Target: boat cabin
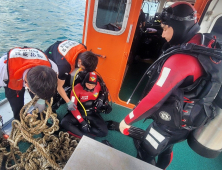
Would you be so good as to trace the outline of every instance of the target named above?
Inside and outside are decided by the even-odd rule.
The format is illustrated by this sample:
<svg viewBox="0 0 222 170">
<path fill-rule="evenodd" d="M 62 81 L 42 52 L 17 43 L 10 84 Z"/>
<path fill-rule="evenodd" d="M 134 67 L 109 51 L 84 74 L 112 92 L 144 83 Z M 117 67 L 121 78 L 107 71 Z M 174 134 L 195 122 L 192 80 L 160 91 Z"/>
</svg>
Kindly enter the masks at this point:
<svg viewBox="0 0 222 170">
<path fill-rule="evenodd" d="M 87 46 L 88 50 L 91 50 L 95 53 L 99 54 L 104 57 L 99 58 L 99 62 L 97 70 L 103 77 L 110 92 L 112 100 L 115 103 L 129 108 L 133 108 L 141 98 L 142 93 L 147 81 L 146 76 L 140 84 L 131 100 L 128 99 L 142 76 L 147 69 L 158 57 L 162 53 L 161 49 L 166 41 L 161 37 L 162 31 L 158 17 L 163 8 L 167 7 L 177 1 L 175 0 L 87 0 L 86 3 L 83 36 L 82 42 Z M 222 33 L 220 27 L 222 24 L 222 13 L 220 9 L 222 2 L 218 0 L 188 0 L 197 10 L 198 21 L 201 27 L 200 32 L 214 33 L 218 37 L 218 41 L 222 42 Z M 143 12 L 145 16 L 145 22 L 140 24 L 140 14 Z"/>
</svg>

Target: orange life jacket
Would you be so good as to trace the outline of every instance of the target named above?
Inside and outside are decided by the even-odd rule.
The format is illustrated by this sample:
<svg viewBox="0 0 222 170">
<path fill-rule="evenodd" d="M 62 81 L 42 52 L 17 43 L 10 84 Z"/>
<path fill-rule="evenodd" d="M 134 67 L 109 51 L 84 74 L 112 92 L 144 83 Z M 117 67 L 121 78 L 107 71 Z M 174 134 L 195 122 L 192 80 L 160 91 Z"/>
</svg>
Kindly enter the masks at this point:
<svg viewBox="0 0 222 170">
<path fill-rule="evenodd" d="M 67 60 L 71 67 L 71 69 L 70 74 L 75 68 L 75 63 L 78 55 L 81 53 L 86 51 L 86 49 L 84 45 L 74 41 L 66 40 L 62 42 L 61 42 L 58 47 L 58 52 Z"/>
<path fill-rule="evenodd" d="M 37 66 L 42 65 L 46 66 L 51 67 L 51 65 L 46 55 L 41 51 L 37 49 L 31 48 L 23 48 L 18 47 L 11 49 L 8 53 L 7 65 L 8 71 L 8 76 L 9 80 L 8 84 L 8 88 L 15 90 L 21 90 L 23 86 L 23 75 L 24 71 L 33 67 Z"/>
</svg>

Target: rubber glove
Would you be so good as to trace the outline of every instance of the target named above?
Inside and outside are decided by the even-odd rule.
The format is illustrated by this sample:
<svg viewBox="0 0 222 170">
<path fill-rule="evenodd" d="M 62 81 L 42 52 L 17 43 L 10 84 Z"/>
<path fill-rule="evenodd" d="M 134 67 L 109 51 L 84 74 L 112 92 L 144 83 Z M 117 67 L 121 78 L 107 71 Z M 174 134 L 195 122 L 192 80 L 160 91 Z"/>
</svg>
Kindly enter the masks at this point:
<svg viewBox="0 0 222 170">
<path fill-rule="evenodd" d="M 103 107 L 103 102 L 105 99 L 105 95 L 104 94 L 100 94 L 97 100 L 96 101 L 96 105 L 94 105 L 98 108 L 96 109 L 101 109 L 102 105 Z"/>
<path fill-rule="evenodd" d="M 103 106 L 103 100 L 99 99 L 98 99 L 95 106 L 99 109 Z"/>
<path fill-rule="evenodd" d="M 45 100 L 41 99 L 38 99 L 38 100 L 34 106 L 34 109 L 38 108 L 39 113 L 43 112 L 43 111 L 45 108 Z"/>
<path fill-rule="evenodd" d="M 86 133 L 90 132 L 90 129 L 91 127 L 85 120 L 80 123 L 81 124 L 81 128 L 84 133 Z"/>
<path fill-rule="evenodd" d="M 76 105 L 71 101 L 70 100 L 67 104 L 68 110 L 72 111 L 76 110 Z"/>
</svg>

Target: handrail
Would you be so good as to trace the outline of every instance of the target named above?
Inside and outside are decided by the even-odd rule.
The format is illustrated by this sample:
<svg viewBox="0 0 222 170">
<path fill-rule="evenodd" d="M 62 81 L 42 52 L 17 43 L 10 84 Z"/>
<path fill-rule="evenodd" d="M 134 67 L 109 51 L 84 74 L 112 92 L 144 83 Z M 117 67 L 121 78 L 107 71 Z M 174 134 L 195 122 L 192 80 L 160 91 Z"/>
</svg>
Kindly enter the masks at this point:
<svg viewBox="0 0 222 170">
<path fill-rule="evenodd" d="M 6 99 L 1 100 L 0 102 L 0 106 L 6 103 L 7 102 L 9 101 L 5 98 Z"/>
</svg>

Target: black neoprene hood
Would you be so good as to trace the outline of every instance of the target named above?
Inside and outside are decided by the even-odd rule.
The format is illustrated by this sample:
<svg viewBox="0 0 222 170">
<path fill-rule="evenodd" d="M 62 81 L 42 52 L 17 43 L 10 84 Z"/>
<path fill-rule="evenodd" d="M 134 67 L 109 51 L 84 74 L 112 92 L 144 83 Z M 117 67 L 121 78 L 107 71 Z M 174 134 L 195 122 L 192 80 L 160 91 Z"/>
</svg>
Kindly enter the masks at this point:
<svg viewBox="0 0 222 170">
<path fill-rule="evenodd" d="M 163 24 L 168 25 L 172 27 L 174 32 L 173 35 L 172 39 L 168 42 L 172 45 L 176 45 L 188 42 L 200 29 L 200 28 L 197 22 L 196 11 L 192 5 L 186 2 L 177 2 L 167 8 L 164 9 L 160 16 L 160 19 Z"/>
</svg>

